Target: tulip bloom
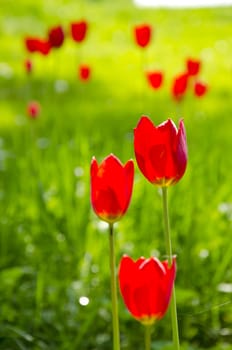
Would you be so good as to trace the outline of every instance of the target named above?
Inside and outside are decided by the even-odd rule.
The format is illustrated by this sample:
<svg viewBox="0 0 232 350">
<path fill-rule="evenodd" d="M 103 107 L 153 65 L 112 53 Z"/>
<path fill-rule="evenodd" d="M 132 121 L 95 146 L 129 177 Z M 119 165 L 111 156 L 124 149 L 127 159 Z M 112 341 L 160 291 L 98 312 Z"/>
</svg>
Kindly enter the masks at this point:
<svg viewBox="0 0 232 350">
<path fill-rule="evenodd" d="M 137 126 L 134 131 L 134 147 L 137 163 L 139 168 L 145 177 L 152 183 L 159 186 L 164 187 L 175 184 L 181 179 L 185 172 L 187 164 L 187 147 L 185 130 L 183 120 L 180 121 L 178 131 L 172 120 L 169 119 L 156 127 L 147 116 L 142 116 Z"/>
<path fill-rule="evenodd" d="M 37 51 L 38 49 L 38 45 L 39 39 L 35 38 L 34 38 L 29 37 L 25 38 L 25 45 L 28 52 L 32 53 Z"/>
<path fill-rule="evenodd" d="M 51 47 L 49 41 L 37 38 L 34 38 L 29 37 L 25 38 L 25 45 L 28 52 L 32 53 L 36 52 L 40 52 L 41 54 L 46 55 L 50 52 Z"/>
<path fill-rule="evenodd" d="M 175 78 L 173 82 L 172 89 L 172 94 L 175 100 L 179 102 L 183 97 L 187 90 L 188 84 L 188 80 L 189 76 L 187 73 L 183 73 Z"/>
<path fill-rule="evenodd" d="M 121 260 L 119 268 L 119 282 L 121 294 L 125 304 L 132 316 L 145 325 L 149 325 L 162 318 L 165 314 L 168 308 L 172 293 L 176 272 L 176 263 L 174 258 L 170 267 L 169 266 L 167 261 L 160 262 L 157 258 L 153 257 L 148 259 L 141 257 L 137 261 L 133 261 L 130 257 L 125 255 Z"/>
<path fill-rule="evenodd" d="M 189 59 L 186 61 L 187 71 L 190 76 L 195 76 L 199 73 L 201 65 L 201 62 L 198 60 Z"/>
<path fill-rule="evenodd" d="M 24 66 L 27 73 L 30 74 L 31 73 L 33 68 L 32 61 L 30 59 L 26 59 L 24 62 Z"/>
<path fill-rule="evenodd" d="M 136 40 L 137 45 L 143 48 L 147 46 L 150 42 L 152 33 L 152 28 L 150 25 L 146 25 L 140 25 L 135 27 L 134 30 L 135 42 Z"/>
<path fill-rule="evenodd" d="M 197 97 L 201 97 L 206 94 L 208 89 L 207 85 L 199 81 L 197 81 L 194 85 L 194 93 Z"/>
<path fill-rule="evenodd" d="M 85 39 L 88 27 L 88 26 L 87 22 L 83 20 L 83 21 L 71 23 L 71 33 L 73 40 L 77 42 L 81 42 Z"/>
<path fill-rule="evenodd" d="M 89 66 L 85 65 L 81 65 L 79 68 L 79 76 L 80 80 L 85 81 L 89 80 L 90 78 L 91 70 Z"/>
<path fill-rule="evenodd" d="M 27 106 L 27 113 L 28 115 L 31 119 L 35 119 L 39 116 L 41 108 L 39 103 L 36 101 L 30 101 Z"/>
<path fill-rule="evenodd" d="M 64 37 L 65 39 L 63 28 L 61 26 L 57 26 L 50 29 L 48 35 L 50 46 L 53 48 L 57 48 L 61 47 L 64 41 Z"/>
<path fill-rule="evenodd" d="M 49 54 L 51 47 L 50 43 L 48 42 L 50 41 L 44 40 L 39 40 L 38 45 L 38 47 L 37 51 L 41 53 L 41 54 L 45 56 Z"/>
<path fill-rule="evenodd" d="M 91 163 L 91 202 L 94 210 L 100 219 L 111 224 L 121 219 L 127 210 L 130 202 L 133 187 L 134 171 L 134 164 L 132 160 L 129 160 L 124 166 L 118 158 L 111 154 L 103 160 L 99 166 L 94 156 Z"/>
<path fill-rule="evenodd" d="M 150 85 L 153 89 L 159 89 L 161 87 L 163 80 L 163 76 L 162 72 L 158 72 L 158 71 L 156 72 L 147 72 L 146 77 L 147 75 L 147 79 Z"/>
</svg>

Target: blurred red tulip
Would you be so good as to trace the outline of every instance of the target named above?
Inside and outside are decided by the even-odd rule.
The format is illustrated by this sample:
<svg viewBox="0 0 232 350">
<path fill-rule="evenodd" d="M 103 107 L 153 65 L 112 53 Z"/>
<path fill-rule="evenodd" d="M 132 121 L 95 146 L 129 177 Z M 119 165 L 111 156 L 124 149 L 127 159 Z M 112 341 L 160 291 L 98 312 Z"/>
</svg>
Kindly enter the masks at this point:
<svg viewBox="0 0 232 350">
<path fill-rule="evenodd" d="M 51 47 L 49 41 L 44 40 L 40 40 L 39 42 L 38 51 L 39 52 L 43 55 L 48 55 L 50 51 Z"/>
<path fill-rule="evenodd" d="M 187 148 L 186 135 L 183 120 L 180 121 L 178 131 L 171 118 L 156 127 L 147 116 L 142 116 L 137 126 L 134 130 L 134 149 L 138 167 L 145 177 L 152 183 L 159 186 L 164 187 L 175 184 L 181 179 L 185 172 L 187 164 Z"/>
<path fill-rule="evenodd" d="M 149 25 L 143 24 L 145 25 L 140 25 L 135 27 L 134 30 L 135 42 L 136 40 L 137 45 L 143 48 L 147 46 L 150 42 L 152 33 L 152 27 Z"/>
<path fill-rule="evenodd" d="M 172 293 L 176 272 L 176 262 L 174 258 L 172 264 L 169 268 L 167 260 L 162 262 L 154 257 L 147 259 L 143 257 L 139 258 L 137 261 L 133 261 L 130 257 L 125 255 L 121 260 L 119 268 L 119 282 L 121 294 L 125 304 L 132 316 L 145 325 L 150 325 L 164 316 L 168 308 Z"/>
<path fill-rule="evenodd" d="M 25 39 L 25 45 L 27 50 L 31 53 L 35 52 L 39 52 L 44 55 L 47 55 L 50 51 L 51 46 L 50 45 L 49 41 L 37 38 L 34 38 L 28 37 L 26 38 Z"/>
<path fill-rule="evenodd" d="M 27 73 L 30 74 L 31 73 L 33 68 L 32 61 L 30 59 L 26 59 L 24 62 L 24 66 Z"/>
<path fill-rule="evenodd" d="M 113 223 L 121 219 L 126 212 L 128 208 L 132 194 L 134 174 L 134 164 L 132 160 L 129 160 L 124 166 L 118 158 L 111 154 L 103 160 L 99 166 L 94 156 L 91 163 L 91 201 L 93 209 L 100 219 L 109 223 Z"/>
<path fill-rule="evenodd" d="M 34 38 L 29 37 L 25 38 L 25 45 L 27 50 L 32 53 L 37 51 L 38 49 L 38 45 L 39 39 L 35 38 Z"/>
<path fill-rule="evenodd" d="M 89 80 L 90 78 L 91 70 L 89 66 L 85 65 L 81 65 L 79 68 L 79 76 L 80 80 L 85 81 Z"/>
<path fill-rule="evenodd" d="M 39 115 L 41 110 L 41 106 L 40 106 L 39 102 L 35 101 L 30 101 L 27 106 L 27 112 L 28 116 L 32 119 L 36 119 Z"/>
<path fill-rule="evenodd" d="M 200 70 L 201 64 L 202 63 L 198 60 L 194 60 L 190 58 L 189 59 L 188 58 L 186 62 L 187 70 L 187 71 L 189 75 L 194 76 L 198 74 Z"/>
<path fill-rule="evenodd" d="M 81 42 L 85 39 L 88 27 L 88 23 L 84 20 L 83 21 L 77 22 L 75 22 L 71 23 L 71 33 L 73 40 L 77 42 Z"/>
<path fill-rule="evenodd" d="M 158 72 L 147 72 L 146 76 L 147 76 L 148 81 L 150 85 L 153 89 L 157 89 L 161 87 L 163 80 L 163 74 L 164 73 L 156 71 Z"/>
<path fill-rule="evenodd" d="M 194 88 L 194 93 L 197 97 L 201 97 L 205 95 L 207 93 L 208 89 L 207 85 L 206 84 L 199 81 L 197 81 L 196 83 L 195 81 Z"/>
<path fill-rule="evenodd" d="M 58 26 L 50 29 L 48 35 L 50 46 L 53 48 L 57 48 L 61 47 L 64 41 L 65 36 L 64 33 L 62 26 Z"/>
<path fill-rule="evenodd" d="M 173 82 L 172 89 L 172 94 L 175 100 L 180 102 L 186 92 L 187 90 L 188 84 L 188 80 L 189 76 L 187 73 L 183 73 L 175 78 Z"/>
</svg>

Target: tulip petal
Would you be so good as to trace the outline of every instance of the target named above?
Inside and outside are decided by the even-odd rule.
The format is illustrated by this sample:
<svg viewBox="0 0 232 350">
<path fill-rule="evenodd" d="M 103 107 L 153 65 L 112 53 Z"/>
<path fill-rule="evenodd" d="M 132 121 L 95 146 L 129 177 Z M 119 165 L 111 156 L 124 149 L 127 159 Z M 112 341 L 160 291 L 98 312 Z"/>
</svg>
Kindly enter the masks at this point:
<svg viewBox="0 0 232 350">
<path fill-rule="evenodd" d="M 186 169 L 187 163 L 187 149 L 186 134 L 184 124 L 182 119 L 179 124 L 179 127 L 177 137 L 176 159 L 177 171 L 176 181 L 178 181 L 184 174 Z"/>
</svg>

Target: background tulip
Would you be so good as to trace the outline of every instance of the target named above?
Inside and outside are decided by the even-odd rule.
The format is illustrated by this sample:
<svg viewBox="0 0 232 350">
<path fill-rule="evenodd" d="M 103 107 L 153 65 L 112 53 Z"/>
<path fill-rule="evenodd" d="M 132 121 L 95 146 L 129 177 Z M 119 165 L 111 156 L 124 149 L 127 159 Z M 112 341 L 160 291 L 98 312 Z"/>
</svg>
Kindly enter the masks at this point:
<svg viewBox="0 0 232 350">
<path fill-rule="evenodd" d="M 187 71 L 189 75 L 194 76 L 198 74 L 200 70 L 201 64 L 202 63 L 198 60 L 194 60 L 190 58 L 188 59 L 187 59 L 186 63 Z"/>
<path fill-rule="evenodd" d="M 25 44 L 26 48 L 30 53 L 37 52 L 41 53 L 42 55 L 46 55 L 50 52 L 51 46 L 48 40 L 47 40 L 36 38 L 27 37 L 26 39 L 25 37 Z"/>
<path fill-rule="evenodd" d="M 94 156 L 91 163 L 91 201 L 94 211 L 99 217 L 101 219 L 109 223 L 117 222 L 125 213 L 129 205 L 132 193 L 134 174 L 134 164 L 132 160 L 129 160 L 124 166 L 118 158 L 111 154 L 103 160 L 99 166 Z"/>
<path fill-rule="evenodd" d="M 63 29 L 61 26 L 57 26 L 50 29 L 48 35 L 50 46 L 54 48 L 58 48 L 62 46 L 65 37 Z"/>
<path fill-rule="evenodd" d="M 148 324 L 152 324 L 157 320 L 163 317 L 168 307 L 170 301 L 176 273 L 176 263 L 174 259 L 170 268 L 167 261 L 160 262 L 157 258 L 153 257 L 148 259 L 142 257 L 136 261 L 134 261 L 128 256 L 124 256 L 121 260 L 119 270 L 119 281 L 120 289 L 125 305 L 133 316 L 142 323 L 146 325 Z"/>
<path fill-rule="evenodd" d="M 146 77 L 147 75 L 147 79 L 150 85 L 153 89 L 157 89 L 161 87 L 163 80 L 163 74 L 164 73 L 156 71 L 158 72 L 147 72 Z"/>
<path fill-rule="evenodd" d="M 168 186 L 174 184 L 180 180 L 186 170 L 187 162 L 187 147 L 185 130 L 183 120 L 180 121 L 178 130 L 171 119 L 168 120 L 156 127 L 147 116 L 142 116 L 137 126 L 134 131 L 134 150 L 138 166 L 143 174 L 150 182 L 159 186 Z"/>
<path fill-rule="evenodd" d="M 71 33 L 73 40 L 77 42 L 81 42 L 85 39 L 88 27 L 88 25 L 86 21 L 84 19 L 83 21 L 77 22 L 75 22 L 71 23 Z"/>
<path fill-rule="evenodd" d="M 78 72 L 80 80 L 85 81 L 89 80 L 91 72 L 91 70 L 89 66 L 85 65 L 81 65 L 79 68 L 79 71 Z"/>
<path fill-rule="evenodd" d="M 32 72 L 33 66 L 32 61 L 30 59 L 26 59 L 24 62 L 24 66 L 27 73 L 30 74 Z"/>
<path fill-rule="evenodd" d="M 196 83 L 195 81 L 194 88 L 194 92 L 195 96 L 200 97 L 201 97 L 207 93 L 208 88 L 206 84 L 199 81 L 197 81 Z"/>
<path fill-rule="evenodd" d="M 188 81 L 189 75 L 186 73 L 182 73 L 184 74 L 181 74 L 174 79 L 172 87 L 172 94 L 175 100 L 179 102 L 183 97 L 187 90 L 188 85 Z"/>
<path fill-rule="evenodd" d="M 40 102 L 34 101 L 30 101 L 27 106 L 27 112 L 28 116 L 32 119 L 36 119 L 39 115 L 40 113 L 41 107 L 39 103 Z"/>
<path fill-rule="evenodd" d="M 39 39 L 30 37 L 26 37 L 25 40 L 25 44 L 26 48 L 28 51 L 28 52 L 32 53 L 38 51 L 38 47 Z"/>
<path fill-rule="evenodd" d="M 38 49 L 37 51 L 41 53 L 41 54 L 45 56 L 48 55 L 51 49 L 51 46 L 49 41 L 47 40 L 39 40 L 38 45 Z"/>
<path fill-rule="evenodd" d="M 150 42 L 152 33 L 152 29 L 150 25 L 146 25 L 140 25 L 135 27 L 134 30 L 135 42 L 136 40 L 137 45 L 143 48 L 147 46 Z"/>
</svg>

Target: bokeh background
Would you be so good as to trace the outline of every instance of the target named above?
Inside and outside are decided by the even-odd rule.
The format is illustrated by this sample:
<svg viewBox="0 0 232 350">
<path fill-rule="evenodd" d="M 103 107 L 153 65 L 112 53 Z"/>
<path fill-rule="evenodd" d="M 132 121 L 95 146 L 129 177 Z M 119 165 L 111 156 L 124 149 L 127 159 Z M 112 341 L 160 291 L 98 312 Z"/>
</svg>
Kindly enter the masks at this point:
<svg viewBox="0 0 232 350">
<path fill-rule="evenodd" d="M 186 174 L 180 182 L 169 190 L 169 202 L 173 249 L 177 256 L 178 271 L 176 282 L 177 305 L 182 349 L 232 349 L 232 270 L 231 266 L 232 208 L 232 128 L 232 7 L 183 10 L 138 8 L 129 0 L 108 1 L 104 0 L 36 0 L 0 0 L 0 256 L 0 349 L 5 350 L 58 350 L 107 350 L 112 349 L 112 338 L 107 227 L 93 213 L 89 198 L 89 168 L 92 155 L 100 161 L 112 152 L 124 163 L 130 158 L 134 158 L 133 143 L 133 131 L 141 115 L 148 115 L 156 125 L 171 117 L 177 124 L 180 118 L 184 118 L 188 138 L 189 160 Z M 158 189 L 147 182 L 136 167 L 135 184 L 130 208 L 125 216 L 116 227 L 116 262 L 125 253 L 136 259 L 141 256 L 165 258 L 161 198 Z M 208 92 L 199 99 L 189 88 L 180 104 L 172 97 L 171 89 L 174 77 L 183 71 L 188 57 L 201 60 L 200 79 L 208 85 Z M 122 350 L 143 349 L 143 330 L 141 325 L 130 316 L 119 296 L 119 310 Z M 24 39 L 29 36 L 46 37 L 49 29 L 60 24 L 66 33 L 62 47 L 53 50 L 46 56 L 27 52 Z M 154 326 L 152 337 L 152 350 L 172 349 L 170 318 L 168 314 Z M 135 44 L 133 28 L 140 23 L 149 23 L 154 31 L 150 45 L 143 50 Z M 72 41 L 69 23 L 85 19 L 89 26 L 85 41 L 78 43 Z M 161 70 L 165 76 L 161 89 L 154 90 L 149 86 L 145 74 L 146 70 Z M 27 103 L 33 100 L 40 102 L 41 110 L 37 118 L 31 119 L 27 112 Z M 91 78 L 83 82 L 78 76 L 78 66 L 86 63 L 91 69 Z M 29 57 L 34 66 L 30 75 L 26 72 L 24 62 Z"/>
</svg>

